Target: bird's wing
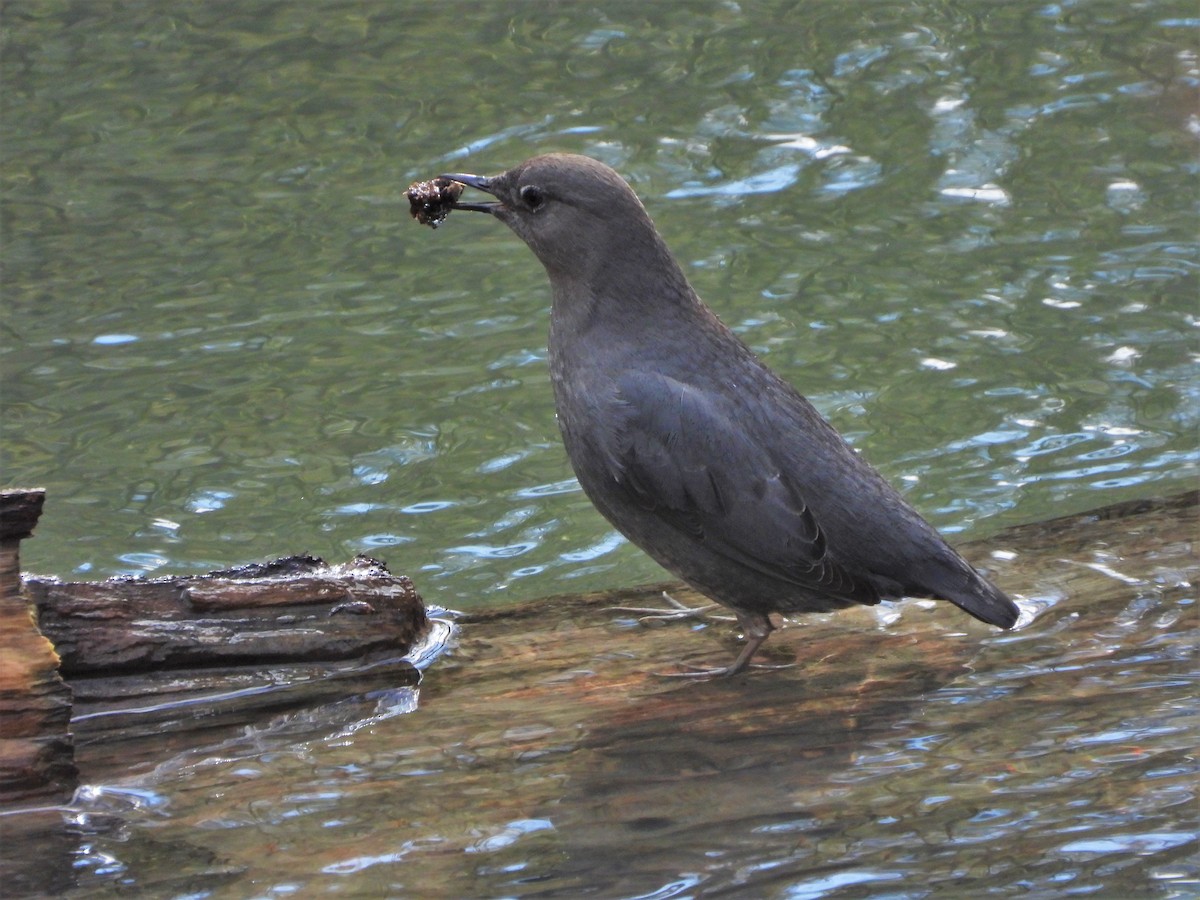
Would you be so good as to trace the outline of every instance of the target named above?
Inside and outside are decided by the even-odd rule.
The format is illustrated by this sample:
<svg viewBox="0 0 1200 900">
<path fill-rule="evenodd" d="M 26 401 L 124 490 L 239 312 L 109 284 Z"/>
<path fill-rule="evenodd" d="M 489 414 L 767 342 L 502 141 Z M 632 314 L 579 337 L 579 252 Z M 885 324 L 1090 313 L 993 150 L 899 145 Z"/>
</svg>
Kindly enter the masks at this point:
<svg viewBox="0 0 1200 900">
<path fill-rule="evenodd" d="M 877 603 L 880 595 L 873 585 L 853 577 L 829 555 L 825 535 L 794 481 L 766 449 L 733 422 L 713 396 L 663 375 L 641 373 L 620 378 L 617 386 L 618 425 L 605 439 L 604 455 L 612 477 L 639 503 L 720 555 L 767 576 L 816 593 L 864 603 Z"/>
</svg>

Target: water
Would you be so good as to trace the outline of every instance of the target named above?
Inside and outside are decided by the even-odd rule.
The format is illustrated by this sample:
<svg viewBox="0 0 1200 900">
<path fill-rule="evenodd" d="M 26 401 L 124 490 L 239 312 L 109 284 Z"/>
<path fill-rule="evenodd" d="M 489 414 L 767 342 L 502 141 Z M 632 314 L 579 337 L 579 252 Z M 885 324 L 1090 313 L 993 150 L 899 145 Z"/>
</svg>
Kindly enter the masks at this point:
<svg viewBox="0 0 1200 900">
<path fill-rule="evenodd" d="M 48 487 L 49 509 L 24 555 L 28 569 L 70 577 L 183 573 L 305 550 L 339 561 L 363 550 L 412 575 L 434 601 L 460 607 L 659 578 L 657 567 L 615 537 L 575 487 L 558 441 L 544 363 L 548 287 L 530 252 L 496 222 L 460 213 L 435 234 L 408 219 L 402 192 L 409 182 L 447 169 L 494 172 L 544 149 L 580 150 L 612 163 L 635 184 L 702 295 L 776 368 L 800 387 L 941 529 L 965 534 L 1179 486 L 1194 475 L 1196 40 L 1188 4 L 764 4 L 515 4 L 53 4 L 5 5 L 3 459 L 6 483 Z"/>
<path fill-rule="evenodd" d="M 924 897 L 1002 896 L 1193 897 L 1200 880 L 1196 811 L 1195 555 L 1187 543 L 1198 523 L 1193 509 L 1126 520 L 1087 518 L 1072 531 L 1035 529 L 1005 535 L 999 573 L 1024 600 L 1023 627 L 1005 634 L 918 602 L 808 617 L 771 637 L 767 657 L 793 666 L 728 680 L 685 682 L 648 675 L 669 661 L 726 655 L 728 626 L 639 628 L 596 608 L 552 606 L 537 617 L 469 622 L 418 689 L 353 698 L 269 719 L 196 751 L 171 752 L 166 741 L 150 761 L 129 762 L 128 747 L 119 748 L 112 779 L 81 791 L 70 811 L 72 845 L 54 854 L 45 841 L 35 845 L 53 872 L 74 861 L 73 896 L 264 897 L 337 895 L 363 897 Z M 1119 557 L 1109 549 L 1116 534 L 1151 551 Z"/>
<path fill-rule="evenodd" d="M 655 565 L 616 537 L 575 486 L 556 433 L 544 360 L 549 289 L 532 254 L 496 222 L 460 212 L 434 234 L 410 221 L 402 193 L 409 182 L 448 170 L 492 173 L 546 149 L 589 153 L 617 167 L 635 186 L 700 293 L 773 366 L 793 382 L 939 527 L 957 539 L 1126 498 L 1166 494 L 1194 484 L 1197 463 L 1196 296 L 1197 19 L 1191 2 L 811 3 L 120 3 L 6 2 L 0 29 L 3 207 L 3 326 L 0 330 L 0 460 L 5 484 L 48 488 L 46 515 L 23 550 L 26 569 L 71 578 L 194 572 L 304 550 L 337 562 L 366 551 L 412 577 L 431 602 L 465 609 L 662 578 Z M 884 858 L 862 883 L 833 871 L 794 885 L 790 896 L 899 891 Z M 287 749 L 257 763 L 274 783 L 289 781 Z M 545 841 L 538 817 L 513 814 L 514 832 Z M 688 878 L 655 896 L 687 895 Z M 1131 830 L 1128 841 L 1173 841 Z"/>
</svg>

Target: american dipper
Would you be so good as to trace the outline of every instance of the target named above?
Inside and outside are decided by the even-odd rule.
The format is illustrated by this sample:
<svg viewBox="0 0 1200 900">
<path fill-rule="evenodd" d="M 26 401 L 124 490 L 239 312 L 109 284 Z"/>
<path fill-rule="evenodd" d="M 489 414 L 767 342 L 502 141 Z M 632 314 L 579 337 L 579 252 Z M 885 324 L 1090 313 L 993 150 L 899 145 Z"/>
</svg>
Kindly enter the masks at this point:
<svg viewBox="0 0 1200 900">
<path fill-rule="evenodd" d="M 695 674 L 730 675 L 743 671 L 773 628 L 768 614 L 824 611 L 911 595 L 946 599 L 983 622 L 1008 628 L 1019 618 L 1014 602 L 975 571 L 833 428 L 802 395 L 774 373 L 699 299 L 633 190 L 613 169 L 586 156 L 553 154 L 536 156 L 497 176 L 441 175 L 492 195 L 496 202 L 454 202 L 451 208 L 491 213 L 525 241 L 545 267 L 552 285 L 549 360 L 559 427 L 581 488 L 607 520 L 656 561 L 691 586 L 734 611 L 748 641 L 732 665 Z"/>
</svg>

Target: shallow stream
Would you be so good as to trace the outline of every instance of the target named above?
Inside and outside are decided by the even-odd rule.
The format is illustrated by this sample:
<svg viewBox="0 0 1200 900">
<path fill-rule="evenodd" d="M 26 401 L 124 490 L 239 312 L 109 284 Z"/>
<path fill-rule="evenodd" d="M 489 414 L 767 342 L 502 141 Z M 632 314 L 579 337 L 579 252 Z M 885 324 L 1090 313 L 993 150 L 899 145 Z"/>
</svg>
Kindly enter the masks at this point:
<svg viewBox="0 0 1200 900">
<path fill-rule="evenodd" d="M 1194 2 L 482 2 L 9 2 L 0 8 L 3 319 L 0 331 L 0 461 L 4 485 L 47 487 L 47 512 L 22 551 L 25 569 L 72 579 L 197 572 L 304 550 L 338 562 L 365 551 L 413 578 L 430 603 L 469 611 L 551 594 L 655 582 L 663 573 L 600 520 L 575 485 L 557 436 L 544 357 L 549 291 L 533 255 L 495 221 L 462 212 L 434 233 L 408 218 L 406 185 L 447 170 L 492 173 L 547 149 L 590 153 L 631 181 L 700 293 L 769 363 L 797 385 L 953 541 L 1134 497 L 1170 495 L 1196 482 L 1198 20 Z M 1178 846 L 1194 839 L 1194 811 L 1138 827 L 1147 810 L 1179 799 L 1181 692 L 1127 648 L 1178 658 L 1195 641 L 1177 630 L 1195 605 L 1134 611 L 1135 640 L 1118 628 L 1095 690 L 1036 686 L 1056 649 L 1047 633 L 970 689 L 1025 691 L 1038 703 L 987 706 L 989 742 L 968 736 L 980 713 L 954 685 L 859 732 L 837 732 L 855 761 L 851 795 L 814 769 L 788 785 L 802 813 L 731 827 L 739 836 L 704 870 L 717 830 L 681 835 L 680 857 L 634 870 L 674 874 L 607 883 L 595 896 L 731 896 L 748 883 L 775 897 L 953 895 L 953 865 L 933 851 L 924 878 L 919 848 L 1002 833 L 1005 860 L 1043 851 L 1020 838 L 1025 823 L 1077 807 L 1129 818 L 1116 844 L 1062 838 L 1062 858 L 1104 862 L 977 883 L 996 894 L 1105 896 L 1105 885 L 1186 896 Z M 264 735 L 256 751 L 166 768 L 119 787 L 150 806 L 125 846 L 164 822 L 258 845 L 270 869 L 190 893 L 160 881 L 150 886 L 110 838 L 78 850 L 86 889 L 184 896 L 535 896 L 552 860 L 572 859 L 582 875 L 546 885 L 544 896 L 581 896 L 590 880 L 585 855 L 557 843 L 549 807 L 482 825 L 476 845 L 442 844 L 394 811 L 429 765 L 409 715 L 384 717 L 365 700 L 322 739 Z M 947 746 L 959 766 L 1020 765 L 1021 743 L 1094 717 L 1126 723 L 1131 708 L 1145 706 L 1136 729 L 1072 746 L 1076 763 L 953 822 L 939 817 L 947 795 L 912 773 Z M 1138 779 L 1146 805 L 1105 806 L 1109 768 L 1150 745 L 1154 761 L 1116 777 Z M 272 803 L 206 816 L 205 805 L 251 781 L 271 784 Z M 472 874 L 466 881 L 381 877 L 417 855 Z M 314 850 L 365 841 L 378 850 L 370 863 Z M 625 820 L 601 804 L 591 829 Z M 172 866 L 205 869 L 187 848 Z M 593 833 L 581 846 L 625 846 Z M 370 786 L 341 800 L 344 783 Z"/>
</svg>

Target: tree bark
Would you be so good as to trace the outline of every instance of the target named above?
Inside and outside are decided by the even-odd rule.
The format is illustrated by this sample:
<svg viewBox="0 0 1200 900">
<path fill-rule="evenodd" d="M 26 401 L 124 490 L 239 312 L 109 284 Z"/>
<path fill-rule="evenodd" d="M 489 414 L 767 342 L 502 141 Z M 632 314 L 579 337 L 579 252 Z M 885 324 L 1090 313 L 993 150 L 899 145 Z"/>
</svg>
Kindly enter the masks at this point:
<svg viewBox="0 0 1200 900">
<path fill-rule="evenodd" d="M 73 761 L 73 747 L 68 728 L 72 705 L 71 691 L 58 674 L 59 660 L 51 643 L 38 632 L 29 604 L 21 591 L 19 553 L 20 540 L 30 536 L 42 511 L 45 493 L 42 489 L 0 490 L 0 801 L 48 801 L 69 799 L 76 785 L 77 774 Z"/>
</svg>

